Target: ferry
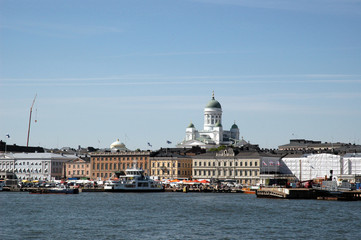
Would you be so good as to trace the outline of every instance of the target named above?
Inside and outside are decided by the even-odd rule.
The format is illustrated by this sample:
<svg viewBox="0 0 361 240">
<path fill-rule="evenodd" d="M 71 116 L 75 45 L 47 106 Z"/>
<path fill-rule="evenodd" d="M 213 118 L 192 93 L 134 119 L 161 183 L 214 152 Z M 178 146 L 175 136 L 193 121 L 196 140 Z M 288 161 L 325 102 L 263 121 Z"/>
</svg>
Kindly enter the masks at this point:
<svg viewBox="0 0 361 240">
<path fill-rule="evenodd" d="M 120 176 L 119 180 L 109 180 L 105 182 L 104 187 L 104 191 L 109 192 L 161 192 L 165 190 L 161 182 L 155 181 L 144 175 L 144 170 L 137 168 L 134 165 L 133 167 L 125 170 L 125 176 Z"/>
</svg>

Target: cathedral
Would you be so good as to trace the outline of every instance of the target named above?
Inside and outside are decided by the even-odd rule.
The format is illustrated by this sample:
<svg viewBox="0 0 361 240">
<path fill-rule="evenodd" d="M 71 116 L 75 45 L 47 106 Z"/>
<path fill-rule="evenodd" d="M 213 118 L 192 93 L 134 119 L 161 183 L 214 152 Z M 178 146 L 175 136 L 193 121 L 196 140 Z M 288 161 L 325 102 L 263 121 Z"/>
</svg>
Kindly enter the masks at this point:
<svg viewBox="0 0 361 240">
<path fill-rule="evenodd" d="M 199 146 L 205 148 L 218 147 L 216 146 L 222 145 L 239 144 L 239 130 L 238 126 L 234 123 L 230 130 L 224 130 L 222 124 L 222 109 L 221 104 L 215 99 L 213 91 L 212 98 L 204 108 L 204 121 L 203 130 L 197 130 L 192 122 L 186 129 L 186 136 L 184 140 L 176 146 L 179 147 L 186 147 Z"/>
</svg>

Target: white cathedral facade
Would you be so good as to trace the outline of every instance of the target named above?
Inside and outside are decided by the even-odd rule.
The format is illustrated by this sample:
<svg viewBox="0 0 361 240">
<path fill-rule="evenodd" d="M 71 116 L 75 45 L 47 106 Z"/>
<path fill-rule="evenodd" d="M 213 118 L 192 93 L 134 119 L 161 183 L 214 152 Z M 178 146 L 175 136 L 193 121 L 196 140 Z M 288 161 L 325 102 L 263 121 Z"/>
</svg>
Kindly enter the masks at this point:
<svg viewBox="0 0 361 240">
<path fill-rule="evenodd" d="M 235 144 L 239 143 L 239 130 L 238 126 L 234 123 L 230 130 L 224 130 L 222 124 L 222 109 L 221 105 L 214 97 L 214 92 L 212 98 L 204 108 L 204 123 L 203 130 L 197 130 L 192 122 L 186 129 L 186 136 L 184 140 L 176 146 L 179 147 L 186 147 L 199 146 L 204 148 L 213 147 L 220 145 L 226 145 Z"/>
</svg>

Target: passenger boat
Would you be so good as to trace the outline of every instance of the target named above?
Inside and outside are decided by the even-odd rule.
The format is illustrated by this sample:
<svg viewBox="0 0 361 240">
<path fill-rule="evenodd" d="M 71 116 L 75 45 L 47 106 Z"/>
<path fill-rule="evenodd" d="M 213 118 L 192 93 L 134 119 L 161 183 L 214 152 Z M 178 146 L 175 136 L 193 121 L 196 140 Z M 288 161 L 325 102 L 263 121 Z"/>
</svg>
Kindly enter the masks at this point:
<svg viewBox="0 0 361 240">
<path fill-rule="evenodd" d="M 133 168 L 127 169 L 125 170 L 126 176 L 120 176 L 119 180 L 109 180 L 105 182 L 104 187 L 105 192 L 161 192 L 165 190 L 161 182 L 154 181 L 154 180 L 149 178 L 149 177 L 144 175 L 144 170 L 136 168 L 134 165 Z"/>
<path fill-rule="evenodd" d="M 52 188 L 37 188 L 29 190 L 30 194 L 77 194 L 79 193 L 79 189 L 75 188 L 70 188 L 64 185 L 60 185 Z"/>
</svg>

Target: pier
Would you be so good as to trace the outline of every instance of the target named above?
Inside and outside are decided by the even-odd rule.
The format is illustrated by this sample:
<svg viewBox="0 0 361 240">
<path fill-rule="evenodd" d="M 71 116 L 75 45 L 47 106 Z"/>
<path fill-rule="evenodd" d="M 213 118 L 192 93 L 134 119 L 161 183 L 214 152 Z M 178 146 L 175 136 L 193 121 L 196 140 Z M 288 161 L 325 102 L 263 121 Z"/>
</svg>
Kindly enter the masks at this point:
<svg viewBox="0 0 361 240">
<path fill-rule="evenodd" d="M 263 188 L 256 191 L 256 196 L 259 198 L 268 198 L 291 199 L 309 199 L 326 200 L 349 201 L 354 201 L 361 200 L 361 191 L 339 191 L 333 192 L 320 190 L 309 188 Z"/>
</svg>

